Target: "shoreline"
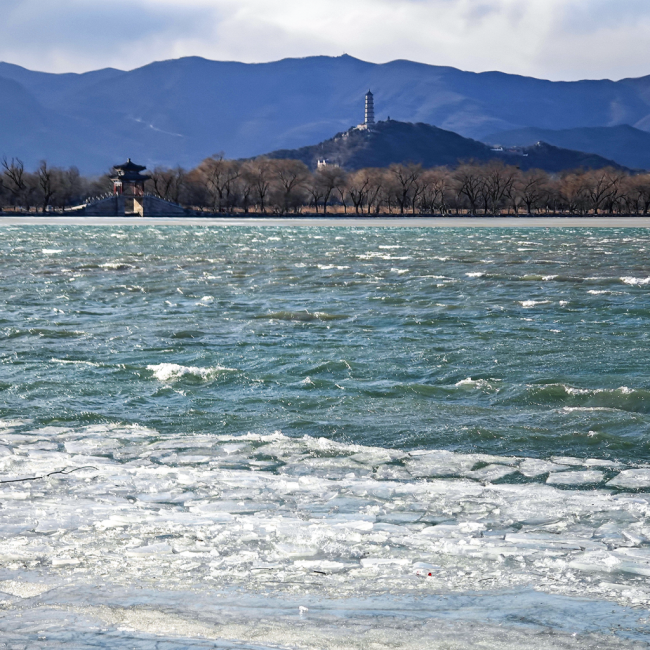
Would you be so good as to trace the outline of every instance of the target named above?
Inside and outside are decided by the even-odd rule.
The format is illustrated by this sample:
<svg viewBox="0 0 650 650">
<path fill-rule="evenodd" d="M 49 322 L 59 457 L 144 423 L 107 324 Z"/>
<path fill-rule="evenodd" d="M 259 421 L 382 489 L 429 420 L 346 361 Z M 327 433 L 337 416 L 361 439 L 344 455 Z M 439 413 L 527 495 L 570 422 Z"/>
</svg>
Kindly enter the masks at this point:
<svg viewBox="0 0 650 650">
<path fill-rule="evenodd" d="M 558 217 L 533 216 L 519 217 L 410 217 L 317 216 L 274 217 L 111 217 L 34 216 L 0 216 L 0 227 L 45 225 L 126 226 L 160 225 L 215 226 L 229 227 L 240 226 L 254 226 L 271 227 L 282 226 L 305 227 L 346 227 L 461 228 L 465 227 L 476 228 L 556 228 L 561 227 L 578 228 L 582 227 L 589 228 L 599 227 L 606 228 L 650 228 L 650 216 L 621 217 L 603 216 L 578 217 L 574 216 Z"/>
</svg>

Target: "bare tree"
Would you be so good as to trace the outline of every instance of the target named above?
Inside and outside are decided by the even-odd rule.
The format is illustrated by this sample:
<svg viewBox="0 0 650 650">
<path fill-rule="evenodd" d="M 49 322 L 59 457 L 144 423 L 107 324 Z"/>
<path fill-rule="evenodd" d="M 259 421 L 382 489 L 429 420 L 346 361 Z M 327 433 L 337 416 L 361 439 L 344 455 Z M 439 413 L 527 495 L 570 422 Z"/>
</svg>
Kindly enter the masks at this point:
<svg viewBox="0 0 650 650">
<path fill-rule="evenodd" d="M 522 175 L 519 184 L 518 191 L 529 215 L 532 214 L 533 209 L 541 206 L 542 201 L 548 194 L 548 174 L 540 170 L 529 170 Z"/>
<path fill-rule="evenodd" d="M 56 193 L 60 188 L 59 179 L 60 181 L 60 170 L 49 167 L 46 161 L 42 160 L 36 172 L 36 178 L 41 197 L 42 212 L 46 212 L 48 206 L 50 206 Z"/>
<path fill-rule="evenodd" d="M 183 168 L 179 166 L 173 169 L 162 167 L 156 167 L 150 175 L 154 188 L 154 192 L 160 197 L 166 200 L 176 203 L 180 202 L 182 193 L 185 186 L 186 178 L 187 174 Z"/>
<path fill-rule="evenodd" d="M 266 158 L 259 158 L 249 162 L 247 167 L 247 171 L 250 175 L 250 180 L 253 192 L 253 197 L 259 206 L 262 213 L 266 213 L 267 201 L 272 189 L 273 171 L 273 161 Z"/>
<path fill-rule="evenodd" d="M 452 188 L 452 184 L 449 172 L 446 168 L 437 168 L 439 169 L 426 170 L 419 179 L 422 185 L 419 202 L 421 212 L 433 214 L 437 212 L 446 213 L 448 209 L 448 201 Z"/>
<path fill-rule="evenodd" d="M 485 214 L 489 213 L 495 215 L 499 213 L 506 198 L 511 197 L 513 193 L 513 189 L 519 173 L 517 168 L 505 165 L 499 161 L 491 162 L 482 167 L 483 187 L 482 191 L 485 209 Z"/>
<path fill-rule="evenodd" d="M 369 215 L 374 210 L 375 214 L 379 214 L 381 207 L 382 199 L 384 195 L 384 192 L 387 187 L 387 178 L 385 170 L 374 168 L 368 170 L 368 180 L 369 178 L 368 188 L 366 196 L 367 212 Z"/>
<path fill-rule="evenodd" d="M 305 184 L 305 187 L 307 192 L 311 198 L 311 203 L 314 207 L 316 214 L 319 212 L 319 203 L 323 198 L 325 191 L 317 172 L 315 172 L 307 177 Z"/>
<path fill-rule="evenodd" d="M 586 212 L 590 201 L 589 190 L 585 181 L 584 173 L 578 172 L 571 172 L 562 176 L 559 182 L 559 197 L 563 208 L 571 214 Z"/>
<path fill-rule="evenodd" d="M 206 188 L 212 200 L 212 208 L 216 211 L 221 213 L 226 208 L 232 207 L 232 200 L 234 183 L 240 174 L 240 165 L 238 162 L 224 159 L 223 154 L 218 154 L 203 161 L 199 167 L 199 172 L 204 180 Z"/>
<path fill-rule="evenodd" d="M 599 170 L 593 170 L 581 176 L 583 190 L 594 213 L 598 214 L 603 206 L 609 203 L 611 207 L 616 197 L 622 177 L 616 171 L 611 168 L 606 168 Z"/>
<path fill-rule="evenodd" d="M 466 199 L 469 205 L 470 214 L 476 214 L 478 206 L 482 198 L 482 194 L 484 187 L 484 183 L 480 167 L 473 164 L 463 164 L 455 171 L 454 178 L 457 188 L 457 195 Z"/>
<path fill-rule="evenodd" d="M 248 213 L 251 205 L 254 193 L 256 178 L 255 168 L 250 161 L 243 164 L 241 168 L 241 172 L 236 187 L 239 198 L 240 204 L 245 213 Z"/>
<path fill-rule="evenodd" d="M 288 213 L 291 207 L 297 210 L 301 197 L 301 193 L 309 176 L 309 171 L 305 164 L 300 161 L 292 160 L 277 160 L 273 167 L 273 177 L 279 191 L 280 199 L 280 206 L 283 213 Z"/>
<path fill-rule="evenodd" d="M 340 167 L 333 165 L 329 165 L 319 169 L 315 174 L 317 181 L 320 185 L 322 192 L 323 213 L 326 214 L 328 203 L 333 193 L 340 187 L 345 187 L 346 174 Z"/>
<path fill-rule="evenodd" d="M 12 158 L 10 163 L 5 155 L 2 161 L 3 174 L 5 179 L 5 185 L 9 192 L 11 197 L 11 201 L 14 206 L 20 204 L 27 191 L 27 180 L 23 162 L 19 159 Z"/>
<path fill-rule="evenodd" d="M 348 177 L 347 193 L 354 207 L 356 214 L 358 214 L 362 211 L 367 198 L 371 181 L 371 177 L 368 170 L 360 170 L 353 173 Z"/>
<path fill-rule="evenodd" d="M 388 169 L 392 182 L 392 194 L 396 201 L 402 215 L 409 206 L 415 202 L 414 190 L 417 188 L 419 193 L 421 187 L 419 183 L 419 179 L 423 171 L 421 165 L 409 164 L 410 165 L 392 164 Z"/>
</svg>

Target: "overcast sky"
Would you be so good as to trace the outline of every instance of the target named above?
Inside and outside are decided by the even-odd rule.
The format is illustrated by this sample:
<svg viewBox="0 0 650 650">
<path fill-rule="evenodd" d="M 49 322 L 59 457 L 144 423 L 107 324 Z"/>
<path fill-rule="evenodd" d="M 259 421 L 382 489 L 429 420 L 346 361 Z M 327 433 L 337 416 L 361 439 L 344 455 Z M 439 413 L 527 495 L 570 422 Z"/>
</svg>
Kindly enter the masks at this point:
<svg viewBox="0 0 650 650">
<path fill-rule="evenodd" d="M 0 59 L 34 69 L 57 72 L 84 71 L 110 66 L 128 70 L 156 60 L 196 55 L 212 59 L 257 62 L 321 54 L 337 56 L 345 53 L 368 61 L 383 62 L 400 58 L 476 71 L 496 70 L 552 79 L 613 78 L 650 75 L 650 0 L 110 0 L 0 0 Z"/>
</svg>

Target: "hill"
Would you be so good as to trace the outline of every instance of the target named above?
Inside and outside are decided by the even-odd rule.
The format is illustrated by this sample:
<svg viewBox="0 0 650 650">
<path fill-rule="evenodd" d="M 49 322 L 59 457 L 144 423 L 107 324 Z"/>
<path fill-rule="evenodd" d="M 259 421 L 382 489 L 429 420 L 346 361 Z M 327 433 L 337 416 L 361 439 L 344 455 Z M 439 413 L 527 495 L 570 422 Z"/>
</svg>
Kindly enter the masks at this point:
<svg viewBox="0 0 650 650">
<path fill-rule="evenodd" d="M 517 153 L 497 152 L 485 144 L 427 124 L 419 123 L 415 124 L 391 120 L 377 123 L 372 130 L 351 129 L 321 143 L 292 150 L 277 150 L 266 155 L 270 158 L 291 159 L 300 160 L 314 170 L 319 159 L 325 159 L 350 171 L 370 167 L 385 167 L 393 163 L 417 163 L 425 167 L 454 166 L 463 161 L 481 161 L 498 160 L 526 169 L 534 168 L 554 172 L 583 167 L 587 168 L 618 167 L 617 163 L 599 156 L 564 149 L 541 143 L 523 149 Z"/>
<path fill-rule="evenodd" d="M 195 57 L 158 62 L 130 71 L 106 69 L 80 75 L 39 73 L 6 63 L 0 64 L 0 155 L 19 156 L 32 168 L 43 156 L 56 164 L 78 164 L 83 172 L 99 172 L 129 156 L 151 167 L 157 164 L 192 166 L 207 156 L 222 150 L 229 157 L 247 157 L 282 148 L 295 149 L 326 138 L 362 121 L 364 95 L 369 87 L 374 90 L 378 117 L 433 124 L 472 139 L 481 139 L 490 134 L 527 127 L 556 130 L 627 125 L 650 132 L 650 77 L 613 81 L 554 82 L 494 72 L 476 73 L 400 60 L 382 64 L 369 63 L 347 56 L 292 59 L 260 64 L 211 61 Z"/>
<path fill-rule="evenodd" d="M 541 129 L 532 127 L 495 133 L 484 137 L 483 141 L 490 144 L 499 144 L 505 147 L 525 147 L 541 141 L 560 147 L 593 153 L 614 160 L 620 164 L 633 169 L 650 169 L 650 133 L 635 128 L 628 125 L 622 125 L 611 127 L 593 127 L 559 130 Z"/>
</svg>

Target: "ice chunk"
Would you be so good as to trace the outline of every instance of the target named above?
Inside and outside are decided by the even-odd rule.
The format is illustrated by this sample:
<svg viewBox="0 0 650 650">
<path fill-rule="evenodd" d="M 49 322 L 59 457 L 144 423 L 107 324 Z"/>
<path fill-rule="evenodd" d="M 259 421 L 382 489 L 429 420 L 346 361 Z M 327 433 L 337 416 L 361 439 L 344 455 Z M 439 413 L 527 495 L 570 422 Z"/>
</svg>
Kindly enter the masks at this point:
<svg viewBox="0 0 650 650">
<path fill-rule="evenodd" d="M 355 563 L 348 563 L 325 560 L 296 560 L 293 565 L 299 568 L 314 571 L 314 572 L 333 573 L 339 573 L 359 566 Z"/>
<path fill-rule="evenodd" d="M 397 566 L 406 566 L 410 565 L 412 561 L 408 559 L 388 558 L 365 558 L 360 561 L 362 567 L 367 568 L 376 568 L 382 566 L 388 566 L 392 565 Z"/>
<path fill-rule="evenodd" d="M 445 451 L 434 451 L 417 454 L 411 453 L 412 458 L 404 463 L 406 467 L 413 477 L 436 477 L 461 476 L 472 470 L 477 461 L 473 456 L 457 454 L 453 452 Z"/>
<path fill-rule="evenodd" d="M 604 473 L 596 470 L 591 470 L 589 471 L 570 471 L 559 473 L 554 473 L 549 476 L 546 483 L 550 485 L 584 485 L 598 483 L 602 481 L 604 477 Z"/>
<path fill-rule="evenodd" d="M 635 489 L 646 488 L 650 487 L 650 469 L 632 469 L 623 471 L 607 483 L 608 487 Z"/>
<path fill-rule="evenodd" d="M 492 464 L 478 470 L 465 473 L 466 477 L 485 482 L 491 482 L 503 478 L 516 472 L 518 468 Z"/>
<path fill-rule="evenodd" d="M 552 457 L 551 460 L 556 463 L 561 465 L 570 466 L 584 466 L 584 460 L 578 458 L 572 457 Z"/>
<path fill-rule="evenodd" d="M 615 469 L 619 469 L 624 467 L 622 463 L 614 461 L 599 459 L 588 459 L 583 462 L 586 467 L 599 467 Z"/>
<path fill-rule="evenodd" d="M 562 471 L 566 469 L 566 467 L 562 465 L 542 460 L 534 459 L 525 459 L 519 466 L 520 473 L 527 477 L 532 478 L 546 474 L 551 472 Z"/>
<path fill-rule="evenodd" d="M 127 555 L 133 555 L 137 556 L 148 555 L 167 555 L 172 553 L 172 547 L 166 543 L 157 543 L 153 544 L 129 549 L 126 551 Z"/>
</svg>

